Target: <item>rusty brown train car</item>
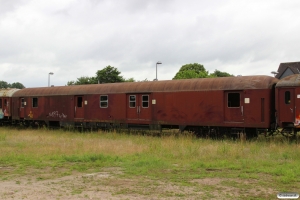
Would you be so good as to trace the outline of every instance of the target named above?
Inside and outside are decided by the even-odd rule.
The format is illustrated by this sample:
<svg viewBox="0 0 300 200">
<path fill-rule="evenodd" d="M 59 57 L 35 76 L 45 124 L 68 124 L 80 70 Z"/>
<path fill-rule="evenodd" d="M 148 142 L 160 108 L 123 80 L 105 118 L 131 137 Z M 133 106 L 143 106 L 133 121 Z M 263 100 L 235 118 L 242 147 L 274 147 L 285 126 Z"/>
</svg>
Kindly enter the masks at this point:
<svg viewBox="0 0 300 200">
<path fill-rule="evenodd" d="M 182 80 L 159 81 L 147 82 L 118 83 L 87 85 L 33 88 L 27 88 L 15 91 L 12 97 L 12 120 L 16 123 L 31 123 L 50 126 L 64 127 L 71 126 L 86 128 L 143 128 L 153 130 L 160 130 L 164 128 L 178 128 L 182 130 L 191 130 L 203 135 L 216 134 L 232 134 L 244 132 L 249 135 L 255 135 L 258 129 L 269 129 L 276 123 L 275 114 L 275 86 L 279 79 L 267 76 L 242 76 L 238 77 L 208 78 Z"/>
<path fill-rule="evenodd" d="M 20 89 L 9 88 L 7 89 L 0 89 L 0 123 L 2 124 L 6 123 L 11 123 L 12 115 L 12 98 L 11 98 L 14 93 L 15 92 Z"/>
<path fill-rule="evenodd" d="M 279 81 L 276 85 L 276 94 L 275 98 L 276 100 L 277 120 L 277 125 L 282 128 L 283 128 L 283 131 L 292 132 L 290 133 L 295 134 L 300 128 L 300 76 L 299 74 L 295 74 L 284 78 Z"/>
</svg>

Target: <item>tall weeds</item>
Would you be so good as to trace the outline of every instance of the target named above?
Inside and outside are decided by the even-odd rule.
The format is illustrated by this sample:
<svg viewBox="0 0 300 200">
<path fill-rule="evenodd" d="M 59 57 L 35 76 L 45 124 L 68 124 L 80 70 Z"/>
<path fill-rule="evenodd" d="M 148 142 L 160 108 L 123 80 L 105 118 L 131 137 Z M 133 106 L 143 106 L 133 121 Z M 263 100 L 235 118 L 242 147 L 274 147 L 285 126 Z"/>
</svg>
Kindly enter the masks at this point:
<svg viewBox="0 0 300 200">
<path fill-rule="evenodd" d="M 39 130 L 17 130 L 5 128 L 0 128 L 0 166 L 19 166 L 23 167 L 30 166 L 34 167 L 59 166 L 72 166 L 79 171 L 90 169 L 96 170 L 104 166 L 118 166 L 123 168 L 126 173 L 131 174 L 153 176 L 162 176 L 172 178 L 185 177 L 186 179 L 209 176 L 223 176 L 227 173 L 229 177 L 252 178 L 257 178 L 259 174 L 269 175 L 274 176 L 275 181 L 282 184 L 297 183 L 297 177 L 300 177 L 300 147 L 299 143 L 279 137 L 269 138 L 259 138 L 255 141 L 235 140 L 221 140 L 199 139 L 190 134 L 181 135 L 175 134 L 168 134 L 168 136 L 155 137 L 143 135 L 133 135 L 114 132 L 105 132 L 83 133 L 70 132 L 61 130 L 51 131 L 43 129 Z M 213 171 L 214 173 L 207 174 L 206 171 Z M 81 167 L 75 168 L 74 164 Z"/>
</svg>

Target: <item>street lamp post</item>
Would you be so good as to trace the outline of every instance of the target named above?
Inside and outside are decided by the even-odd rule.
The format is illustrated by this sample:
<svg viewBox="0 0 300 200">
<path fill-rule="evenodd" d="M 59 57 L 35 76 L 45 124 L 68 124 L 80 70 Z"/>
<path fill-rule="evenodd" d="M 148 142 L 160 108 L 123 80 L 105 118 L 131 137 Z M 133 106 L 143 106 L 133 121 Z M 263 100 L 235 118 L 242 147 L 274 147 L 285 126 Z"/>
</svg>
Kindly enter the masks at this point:
<svg viewBox="0 0 300 200">
<path fill-rule="evenodd" d="M 279 73 L 275 71 L 270 72 L 274 75 L 274 77 Z"/>
<path fill-rule="evenodd" d="M 158 81 L 157 76 L 157 66 L 158 64 L 162 64 L 162 62 L 158 61 L 156 64 L 156 77 L 155 81 Z"/>
<path fill-rule="evenodd" d="M 50 87 L 50 75 L 53 75 L 55 73 L 51 72 L 48 74 L 48 87 Z"/>
</svg>

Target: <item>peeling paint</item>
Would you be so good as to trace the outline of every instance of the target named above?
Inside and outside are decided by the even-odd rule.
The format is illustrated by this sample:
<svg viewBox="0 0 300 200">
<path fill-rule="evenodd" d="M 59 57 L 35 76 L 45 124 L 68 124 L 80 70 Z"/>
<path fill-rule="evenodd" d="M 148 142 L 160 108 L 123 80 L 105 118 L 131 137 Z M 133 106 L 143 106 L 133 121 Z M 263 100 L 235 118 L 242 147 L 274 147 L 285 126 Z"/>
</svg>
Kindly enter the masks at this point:
<svg viewBox="0 0 300 200">
<path fill-rule="evenodd" d="M 295 126 L 299 126 L 300 124 L 300 115 L 299 113 L 298 117 L 295 118 L 294 126 L 295 124 Z"/>
<path fill-rule="evenodd" d="M 28 117 L 32 119 L 33 118 L 33 114 L 31 110 L 30 113 L 29 112 Z"/>
<path fill-rule="evenodd" d="M 3 119 L 4 118 L 4 114 L 1 108 L 0 109 L 0 119 Z"/>
</svg>

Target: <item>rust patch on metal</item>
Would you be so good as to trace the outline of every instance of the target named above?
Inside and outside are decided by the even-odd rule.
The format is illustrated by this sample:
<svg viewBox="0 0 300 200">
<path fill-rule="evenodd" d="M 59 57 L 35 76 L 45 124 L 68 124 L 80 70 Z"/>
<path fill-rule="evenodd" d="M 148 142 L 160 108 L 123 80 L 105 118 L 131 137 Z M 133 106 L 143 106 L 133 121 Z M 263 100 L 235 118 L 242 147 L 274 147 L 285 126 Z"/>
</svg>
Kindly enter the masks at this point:
<svg viewBox="0 0 300 200">
<path fill-rule="evenodd" d="M 153 81 L 146 82 L 116 83 L 85 85 L 65 86 L 51 87 L 31 88 L 27 88 L 20 90 L 16 91 L 13 95 L 14 97 L 35 96 L 48 96 L 71 95 L 105 94 L 120 93 L 140 93 L 163 92 L 197 91 L 231 90 L 258 89 L 267 89 L 272 88 L 273 85 L 277 83 L 278 79 L 268 76 L 242 76 L 240 77 L 231 77 L 209 78 L 188 79 L 182 80 Z"/>
<path fill-rule="evenodd" d="M 295 75 L 288 76 L 280 80 L 279 81 L 276 85 L 276 87 L 292 87 L 296 86 L 296 87 L 300 86 L 300 74 L 293 74 Z"/>
</svg>

